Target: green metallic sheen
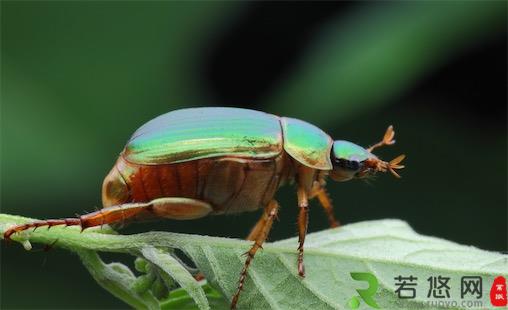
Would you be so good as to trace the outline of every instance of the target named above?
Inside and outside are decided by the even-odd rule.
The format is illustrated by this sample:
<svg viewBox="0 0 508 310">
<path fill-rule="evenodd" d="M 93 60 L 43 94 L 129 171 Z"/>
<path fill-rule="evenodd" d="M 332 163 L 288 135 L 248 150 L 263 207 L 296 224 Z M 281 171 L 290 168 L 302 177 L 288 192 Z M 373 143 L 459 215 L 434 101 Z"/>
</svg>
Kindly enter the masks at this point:
<svg viewBox="0 0 508 310">
<path fill-rule="evenodd" d="M 330 154 L 333 142 L 330 136 L 317 127 L 309 123 L 293 118 L 282 117 L 281 120 L 282 128 L 284 136 L 284 150 L 295 159 L 306 166 L 317 169 L 324 170 L 331 170 L 333 167 L 330 158 Z"/>
<path fill-rule="evenodd" d="M 364 148 L 358 145 L 348 141 L 342 140 L 336 140 L 333 144 L 333 153 L 335 158 L 339 159 L 352 160 L 360 162 L 372 157 L 376 157 Z"/>
<path fill-rule="evenodd" d="M 177 110 L 162 115 L 146 123 L 135 132 L 126 146 L 123 155 L 126 160 L 133 163 L 150 165 L 176 163 L 205 158 L 224 156 L 231 156 L 249 158 L 274 158 L 283 151 L 283 140 L 279 117 L 259 111 L 236 108 L 214 108 L 194 108 Z"/>
</svg>

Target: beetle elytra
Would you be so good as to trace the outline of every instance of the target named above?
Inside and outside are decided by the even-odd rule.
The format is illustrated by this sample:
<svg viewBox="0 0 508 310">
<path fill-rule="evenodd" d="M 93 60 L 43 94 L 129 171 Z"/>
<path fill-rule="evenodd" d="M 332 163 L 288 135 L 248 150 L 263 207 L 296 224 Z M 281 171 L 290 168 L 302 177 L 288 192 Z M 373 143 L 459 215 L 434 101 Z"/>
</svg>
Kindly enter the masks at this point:
<svg viewBox="0 0 508 310">
<path fill-rule="evenodd" d="M 132 136 L 103 182 L 102 193 L 103 209 L 74 218 L 40 221 L 14 226 L 5 232 L 4 237 L 7 241 L 12 234 L 31 228 L 60 225 L 78 225 L 84 228 L 146 218 L 165 218 L 181 220 L 189 220 L 209 215 L 233 213 L 263 209 L 263 214 L 246 239 L 255 241 L 248 252 L 236 291 L 231 301 L 231 307 L 235 308 L 246 278 L 248 268 L 256 253 L 266 239 L 280 206 L 274 198 L 277 189 L 284 184 L 295 182 L 297 186 L 299 245 L 297 259 L 297 269 L 300 276 L 305 277 L 304 260 L 304 242 L 307 231 L 309 199 L 317 198 L 327 214 L 331 228 L 338 226 L 330 199 L 325 189 L 325 181 L 328 176 L 333 180 L 340 181 L 367 177 L 377 172 L 391 172 L 394 176 L 399 177 L 395 170 L 403 168 L 400 163 L 404 158 L 403 154 L 389 162 L 383 161 L 372 153 L 375 148 L 395 143 L 393 127 L 389 126 L 382 140 L 367 149 L 345 140 L 332 140 L 330 136 L 312 124 L 293 118 L 281 117 L 258 111 L 235 108 L 192 108 L 173 111 L 160 116 L 141 126 Z"/>
</svg>

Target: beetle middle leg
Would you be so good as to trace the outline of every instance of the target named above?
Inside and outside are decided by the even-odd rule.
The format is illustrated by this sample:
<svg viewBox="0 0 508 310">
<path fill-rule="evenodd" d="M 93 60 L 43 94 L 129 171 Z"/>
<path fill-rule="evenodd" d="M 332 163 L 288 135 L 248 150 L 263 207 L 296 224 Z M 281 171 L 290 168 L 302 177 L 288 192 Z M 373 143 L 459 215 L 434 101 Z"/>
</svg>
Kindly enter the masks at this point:
<svg viewBox="0 0 508 310">
<path fill-rule="evenodd" d="M 248 240 L 253 241 L 257 239 L 260 233 L 261 234 L 262 233 L 265 227 L 266 223 L 270 218 L 270 210 L 269 208 L 265 208 L 263 212 L 262 216 L 258 221 L 249 234 L 246 238 L 246 240 Z M 276 215 L 275 218 L 277 218 Z"/>
<path fill-rule="evenodd" d="M 235 309 L 237 304 L 240 293 L 243 288 L 245 280 L 247 276 L 247 271 L 258 249 L 263 247 L 262 246 L 267 238 L 272 226 L 274 220 L 277 216 L 279 206 L 278 201 L 272 200 L 265 209 L 262 217 L 258 223 L 255 227 L 256 232 L 255 237 L 250 235 L 248 236 L 255 239 L 248 239 L 254 241 L 254 243 L 249 251 L 245 253 L 247 257 L 242 270 L 240 276 L 236 293 L 233 297 L 231 304 L 231 309 Z"/>
<path fill-rule="evenodd" d="M 308 200 L 307 193 L 303 187 L 299 187 L 297 192 L 298 200 L 299 213 L 297 222 L 299 235 L 298 258 L 298 272 L 301 277 L 305 277 L 304 258 L 304 244 L 308 226 L 308 214 L 309 210 L 308 205 Z"/>
</svg>

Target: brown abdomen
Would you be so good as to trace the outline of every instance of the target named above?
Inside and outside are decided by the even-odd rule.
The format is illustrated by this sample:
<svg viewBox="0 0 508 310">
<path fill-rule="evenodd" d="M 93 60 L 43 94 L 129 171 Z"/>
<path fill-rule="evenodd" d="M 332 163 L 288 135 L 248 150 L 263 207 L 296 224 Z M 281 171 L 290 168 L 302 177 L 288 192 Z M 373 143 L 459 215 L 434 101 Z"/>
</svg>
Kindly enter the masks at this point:
<svg viewBox="0 0 508 310">
<path fill-rule="evenodd" d="M 103 201 L 104 207 L 129 202 L 148 202 L 156 198 L 167 197 L 183 197 L 201 200 L 211 204 L 216 214 L 254 210 L 266 206 L 273 197 L 282 180 L 287 174 L 285 160 L 285 153 L 273 159 L 259 160 L 245 159 L 228 157 L 203 159 L 180 163 L 161 165 L 141 165 L 129 163 L 120 157 L 110 173 L 106 178 L 103 185 Z M 125 190 L 118 190 L 123 186 Z"/>
</svg>

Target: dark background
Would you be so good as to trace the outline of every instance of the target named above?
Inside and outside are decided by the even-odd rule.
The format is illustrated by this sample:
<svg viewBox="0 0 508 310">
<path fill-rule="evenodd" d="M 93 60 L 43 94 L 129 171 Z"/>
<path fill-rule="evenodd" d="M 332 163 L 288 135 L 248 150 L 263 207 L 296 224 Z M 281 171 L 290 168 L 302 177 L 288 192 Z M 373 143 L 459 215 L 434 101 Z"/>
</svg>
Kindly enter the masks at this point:
<svg viewBox="0 0 508 310">
<path fill-rule="evenodd" d="M 328 188 L 334 200 L 336 214 L 343 224 L 382 218 L 399 218 L 408 222 L 416 231 L 489 250 L 507 250 L 506 57 L 507 53 L 506 2 L 364 2 L 280 3 L 180 2 L 2 2 L 1 45 L 1 212 L 37 218 L 60 218 L 91 210 L 100 205 L 100 184 L 131 133 L 150 118 L 177 108 L 199 106 L 226 106 L 247 107 L 310 121 L 334 137 L 368 145 L 378 140 L 389 123 L 395 125 L 397 145 L 378 151 L 387 160 L 405 152 L 407 158 L 401 181 L 384 174 L 369 184 L 359 181 L 337 184 L 330 182 Z M 75 256 L 62 250 L 28 253 L 18 245 L 1 243 L 1 308 L 116 308 L 125 306 L 96 285 Z M 123 233 L 158 230 L 244 238 L 260 214 L 254 213 L 184 222 L 169 221 L 131 225 Z M 296 234 L 296 197 L 294 188 L 286 187 L 278 193 L 283 209 L 271 235 L 271 241 L 290 237 Z M 326 218 L 316 204 L 310 214 L 310 232 L 327 228 Z"/>
</svg>

